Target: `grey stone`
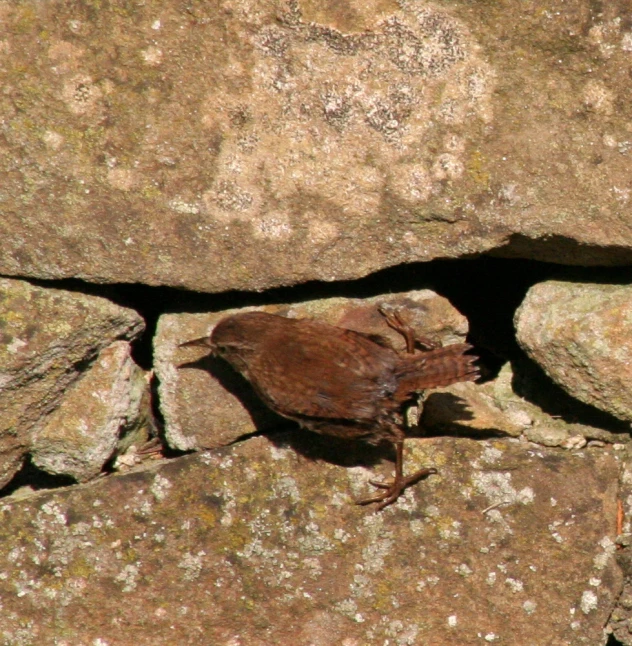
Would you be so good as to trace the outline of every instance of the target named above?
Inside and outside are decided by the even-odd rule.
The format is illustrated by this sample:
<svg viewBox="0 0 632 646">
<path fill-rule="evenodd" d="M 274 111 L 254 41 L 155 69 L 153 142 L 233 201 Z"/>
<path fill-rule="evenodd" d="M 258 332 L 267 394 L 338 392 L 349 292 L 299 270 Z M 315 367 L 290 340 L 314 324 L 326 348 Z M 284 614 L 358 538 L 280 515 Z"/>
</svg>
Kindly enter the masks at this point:
<svg viewBox="0 0 632 646">
<path fill-rule="evenodd" d="M 548 376 L 575 398 L 625 420 L 632 420 L 632 364 L 629 359 L 632 354 L 632 288 L 624 285 L 584 284 L 555 281 L 549 281 L 532 286 L 515 316 L 515 322 L 518 341 L 528 355 L 544 369 Z"/>
<path fill-rule="evenodd" d="M 145 375 L 132 359 L 129 342 L 117 341 L 101 351 L 93 364 L 65 395 L 57 409 L 51 413 L 32 435 L 31 456 L 35 466 L 54 474 L 71 476 L 80 482 L 96 477 L 109 459 L 132 443 L 143 444 L 148 439 L 148 425 L 139 424 L 139 417 L 147 419 L 148 413 L 141 408 L 148 405 L 147 389 L 148 385 Z M 131 428 L 135 428 L 133 438 L 125 433 Z M 124 436 L 124 447 L 119 447 Z"/>
<path fill-rule="evenodd" d="M 0 411 L 0 486 L 4 485 L 19 468 L 30 447 L 32 435 L 46 423 L 46 417 L 55 410 L 71 387 L 83 374 L 84 364 L 89 364 L 101 350 L 118 338 L 131 339 L 139 335 L 144 326 L 143 320 L 135 311 L 118 306 L 106 299 L 63 290 L 39 287 L 20 280 L 0 279 Z"/>
<path fill-rule="evenodd" d="M 532 442 L 546 446 L 552 447 L 559 446 L 563 446 L 565 442 L 569 439 L 569 431 L 561 425 L 539 425 L 537 426 L 526 430 L 525 433 L 526 438 Z"/>
</svg>

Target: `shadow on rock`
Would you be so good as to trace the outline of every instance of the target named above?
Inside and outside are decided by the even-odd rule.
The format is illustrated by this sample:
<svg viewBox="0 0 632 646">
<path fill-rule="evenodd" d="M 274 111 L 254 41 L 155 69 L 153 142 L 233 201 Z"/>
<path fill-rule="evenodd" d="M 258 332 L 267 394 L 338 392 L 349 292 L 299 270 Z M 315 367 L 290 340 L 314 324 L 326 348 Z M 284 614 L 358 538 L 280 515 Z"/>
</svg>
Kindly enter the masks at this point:
<svg viewBox="0 0 632 646">
<path fill-rule="evenodd" d="M 520 359 L 512 362 L 514 377 L 512 385 L 515 393 L 538 406 L 549 415 L 560 418 L 567 423 L 578 423 L 605 429 L 613 432 L 624 433 L 629 432 L 630 427 L 629 423 L 591 405 L 581 402 L 570 395 L 550 378 L 538 364 L 525 356 Z"/>
<path fill-rule="evenodd" d="M 249 381 L 222 359 L 211 355 L 207 355 L 197 360 L 180 364 L 178 369 L 197 369 L 210 373 L 211 378 L 216 379 L 224 389 L 239 399 L 251 418 L 254 426 L 257 430 L 255 434 L 268 431 L 282 427 L 287 427 L 291 422 L 270 410 L 261 400 Z"/>
</svg>

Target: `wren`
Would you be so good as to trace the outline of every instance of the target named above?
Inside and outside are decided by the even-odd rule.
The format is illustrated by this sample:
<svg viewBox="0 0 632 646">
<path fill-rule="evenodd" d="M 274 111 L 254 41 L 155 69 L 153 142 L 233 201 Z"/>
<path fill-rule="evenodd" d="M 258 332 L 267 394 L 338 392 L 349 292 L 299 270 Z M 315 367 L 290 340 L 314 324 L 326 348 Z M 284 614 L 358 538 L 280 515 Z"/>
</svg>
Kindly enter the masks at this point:
<svg viewBox="0 0 632 646">
<path fill-rule="evenodd" d="M 416 334 L 403 320 L 399 310 L 382 305 L 379 309 L 388 324 L 406 339 L 407 354 L 396 351 L 385 338 L 335 326 L 309 319 L 293 319 L 260 311 L 245 312 L 225 317 L 215 327 L 211 336 L 185 342 L 180 346 L 201 346 L 209 348 L 212 354 L 226 360 L 250 382 L 261 399 L 273 411 L 311 431 L 349 439 L 361 439 L 373 444 L 392 443 L 396 451 L 395 474 L 391 482 L 370 481 L 381 493 L 356 502 L 363 505 L 377 503 L 377 511 L 396 501 L 405 488 L 436 472 L 435 468 L 425 468 L 405 477 L 403 469 L 403 444 L 406 434 L 402 414 L 403 407 L 415 394 L 428 389 L 476 379 L 479 375 L 475 356 L 467 353 L 471 346 L 463 343 L 440 347 Z"/>
</svg>

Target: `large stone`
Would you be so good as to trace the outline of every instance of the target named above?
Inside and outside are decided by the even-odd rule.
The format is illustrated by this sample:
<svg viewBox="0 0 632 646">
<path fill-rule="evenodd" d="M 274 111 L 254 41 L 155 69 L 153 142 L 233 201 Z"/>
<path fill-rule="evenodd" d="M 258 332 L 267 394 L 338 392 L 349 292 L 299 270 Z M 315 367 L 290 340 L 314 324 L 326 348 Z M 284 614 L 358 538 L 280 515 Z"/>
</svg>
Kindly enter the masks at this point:
<svg viewBox="0 0 632 646">
<path fill-rule="evenodd" d="M 172 447 L 181 450 L 197 448 L 212 448 L 230 443 L 241 436 L 279 424 L 282 419 L 271 413 L 261 402 L 248 383 L 220 358 L 204 358 L 209 352 L 201 348 L 178 348 L 179 344 L 189 340 L 210 335 L 215 324 L 224 317 L 238 310 L 203 314 L 168 314 L 160 317 L 154 342 L 156 374 L 159 380 L 160 407 L 165 421 L 165 436 Z M 246 309 L 261 309 L 272 313 L 298 318 L 316 318 L 327 323 L 385 337 L 400 351 L 406 351 L 403 337 L 388 326 L 376 307 L 382 302 L 403 308 L 403 316 L 419 333 L 445 343 L 462 342 L 468 330 L 467 320 L 444 298 L 428 289 L 399 294 L 391 294 L 365 299 L 346 299 L 340 298 Z"/>
<path fill-rule="evenodd" d="M 106 299 L 63 290 L 43 288 L 18 280 L 0 279 L 0 417 L 0 487 L 5 484 L 20 466 L 23 457 L 30 448 L 32 437 L 46 423 L 46 418 L 59 404 L 98 352 L 120 338 L 134 339 L 144 328 L 143 320 L 135 311 L 118 306 Z"/>
<path fill-rule="evenodd" d="M 553 380 L 574 397 L 622 419 L 632 421 L 632 365 L 630 358 L 632 351 L 632 288 L 628 286 L 549 281 L 532 286 L 515 316 L 518 341 L 530 357 L 539 364 Z"/>
<path fill-rule="evenodd" d="M 596 13 L 590 0 L 572 0 L 543 12 L 539 2 L 487 3 L 484 12 L 467 0 L 430 4 L 404 0 L 330 2 L 238 0 L 189 4 L 168 0 L 134 4 L 114 2 L 94 6 L 67 0 L 3 3 L 0 49 L 0 144 L 1 274 L 171 285 L 206 291 L 256 289 L 314 279 L 344 279 L 407 261 L 454 257 L 487 251 L 579 264 L 629 263 L 632 258 L 632 230 L 625 226 L 630 205 L 629 163 L 632 105 L 628 95 L 632 42 L 624 3 L 607 3 Z"/>
<path fill-rule="evenodd" d="M 489 442 L 445 439 L 408 442 L 408 466 L 437 465 L 439 473 L 409 489 L 397 503 L 380 513 L 351 504 L 353 497 L 367 494 L 369 470 L 361 466 L 342 467 L 323 460 L 305 460 L 284 443 L 301 446 L 300 432 L 274 444 L 261 437 L 205 454 L 180 458 L 150 470 L 38 495 L 21 501 L 5 500 L 0 507 L 2 634 L 6 644 L 61 644 L 241 644 L 245 646 L 399 644 L 403 645 L 566 644 L 593 646 L 604 643 L 603 629 L 621 586 L 621 576 L 613 560 L 618 466 L 612 454 L 598 449 L 572 453 L 508 440 Z M 390 464 L 376 470 L 389 474 Z"/>
</svg>

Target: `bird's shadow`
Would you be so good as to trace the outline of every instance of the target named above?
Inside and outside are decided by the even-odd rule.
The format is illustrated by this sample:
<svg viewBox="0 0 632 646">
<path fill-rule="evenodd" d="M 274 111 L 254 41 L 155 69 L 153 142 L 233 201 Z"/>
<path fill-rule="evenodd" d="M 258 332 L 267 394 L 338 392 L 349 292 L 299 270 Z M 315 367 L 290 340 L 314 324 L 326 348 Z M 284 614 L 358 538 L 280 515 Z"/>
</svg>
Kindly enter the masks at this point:
<svg viewBox="0 0 632 646">
<path fill-rule="evenodd" d="M 395 451 L 391 445 L 383 443 L 378 445 L 374 445 L 362 440 L 353 440 L 329 435 L 319 434 L 302 428 L 293 422 L 291 426 L 286 425 L 285 432 L 279 432 L 282 428 L 265 434 L 269 440 L 277 446 L 290 447 L 301 456 L 311 461 L 322 461 L 340 466 L 349 467 L 360 466 L 371 467 L 385 460 L 395 461 Z"/>
<path fill-rule="evenodd" d="M 426 399 L 419 426 L 420 432 L 419 434 L 413 430 L 410 434 L 411 437 L 467 437 L 475 439 L 489 439 L 508 436 L 505 432 L 492 428 L 480 429 L 461 424 L 461 422 L 474 419 L 474 415 L 465 399 L 451 392 L 435 392 L 428 395 Z M 440 422 L 424 420 L 427 411 L 433 408 L 443 410 Z"/>
<path fill-rule="evenodd" d="M 177 369 L 198 369 L 210 374 L 209 378 L 217 381 L 222 388 L 238 399 L 250 417 L 256 430 L 255 434 L 268 432 L 283 426 L 287 427 L 290 422 L 274 412 L 264 404 L 248 380 L 223 359 L 211 355 L 207 355 L 197 360 L 179 364 Z"/>
<path fill-rule="evenodd" d="M 290 447 L 300 455 L 310 460 L 321 460 L 341 466 L 372 466 L 385 459 L 394 460 L 395 452 L 389 444 L 375 446 L 361 440 L 353 440 L 327 435 L 321 435 L 302 428 L 295 422 L 277 414 L 265 405 L 248 380 L 221 358 L 208 355 L 194 361 L 179 364 L 178 369 L 195 369 L 205 371 L 227 391 L 238 399 L 250 417 L 256 431 L 235 439 L 236 443 L 254 436 L 264 435 L 276 446 Z"/>
<path fill-rule="evenodd" d="M 178 369 L 196 369 L 205 371 L 227 391 L 237 398 L 249 415 L 256 430 L 235 440 L 235 444 L 254 436 L 264 435 L 276 446 L 289 447 L 305 458 L 314 461 L 323 461 L 340 466 L 348 467 L 359 466 L 372 467 L 385 460 L 395 462 L 395 451 L 393 445 L 386 441 L 375 445 L 359 439 L 348 439 L 336 436 L 315 433 L 300 427 L 298 423 L 278 415 L 264 404 L 248 380 L 221 358 L 210 355 L 178 365 Z M 472 417 L 464 401 L 460 398 L 449 393 L 435 393 L 428 396 L 450 398 L 451 402 L 450 410 L 454 410 L 454 419 L 467 419 Z M 412 438 L 435 437 L 453 433 L 427 432 L 422 424 L 407 431 L 407 436 Z M 480 438 L 481 433 L 475 435 Z"/>
</svg>

